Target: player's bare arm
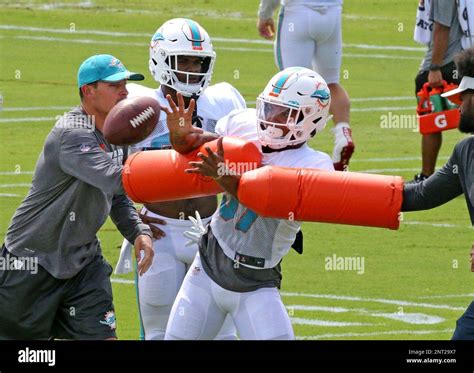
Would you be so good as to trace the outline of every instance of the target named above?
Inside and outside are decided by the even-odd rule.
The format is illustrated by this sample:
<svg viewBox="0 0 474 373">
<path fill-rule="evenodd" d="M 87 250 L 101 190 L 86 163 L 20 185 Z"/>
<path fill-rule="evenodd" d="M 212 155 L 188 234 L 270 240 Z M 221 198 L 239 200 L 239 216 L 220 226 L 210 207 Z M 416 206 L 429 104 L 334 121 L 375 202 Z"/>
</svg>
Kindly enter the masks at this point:
<svg viewBox="0 0 474 373">
<path fill-rule="evenodd" d="M 437 22 L 434 22 L 433 33 L 433 44 L 432 65 L 442 66 L 443 62 L 444 56 L 448 47 L 449 37 L 450 28 L 441 24 Z M 442 74 L 440 69 L 434 70 L 430 70 L 428 77 L 428 81 L 432 87 L 441 86 L 442 84 Z"/>
<path fill-rule="evenodd" d="M 166 220 L 155 217 L 147 216 L 146 213 L 141 213 L 140 207 L 137 211 L 139 216 L 143 223 L 148 225 L 150 228 L 152 232 L 154 240 L 155 239 L 161 239 L 161 238 L 166 236 L 166 233 L 161 229 L 156 226 L 157 224 L 162 225 L 166 225 Z"/>
<path fill-rule="evenodd" d="M 217 139 L 218 135 L 203 130 L 192 125 L 192 116 L 195 105 L 195 100 L 191 98 L 188 108 L 185 108 L 184 98 L 181 93 L 177 93 L 178 106 L 173 100 L 171 96 L 167 95 L 166 97 L 170 106 L 170 109 L 163 107 L 162 109 L 167 113 L 167 124 L 169 131 L 171 144 L 176 151 L 182 154 L 188 153 L 198 148 L 205 143 Z"/>
<path fill-rule="evenodd" d="M 184 170 L 188 173 L 198 173 L 212 178 L 221 185 L 224 189 L 226 191 L 236 198 L 237 198 L 237 193 L 240 176 L 232 174 L 225 166 L 224 153 L 223 144 L 222 146 L 223 138 L 219 137 L 217 145 L 217 153 L 213 152 L 209 147 L 204 148 L 208 154 L 207 156 L 203 153 L 198 153 L 198 157 L 203 160 L 200 162 L 189 162 L 189 164 L 192 168 Z"/>
</svg>

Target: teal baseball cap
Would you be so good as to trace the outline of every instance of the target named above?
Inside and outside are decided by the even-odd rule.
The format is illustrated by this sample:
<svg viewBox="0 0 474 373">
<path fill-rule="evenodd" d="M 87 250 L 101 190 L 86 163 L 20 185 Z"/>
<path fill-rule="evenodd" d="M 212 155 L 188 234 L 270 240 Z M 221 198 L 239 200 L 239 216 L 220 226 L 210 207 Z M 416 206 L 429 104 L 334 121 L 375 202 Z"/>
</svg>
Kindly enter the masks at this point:
<svg viewBox="0 0 474 373">
<path fill-rule="evenodd" d="M 137 81 L 144 80 L 144 76 L 141 74 L 128 71 L 120 60 L 111 55 L 103 54 L 95 55 L 88 58 L 83 62 L 79 68 L 77 77 L 78 85 L 78 89 L 84 85 L 93 83 L 97 81 L 101 81 L 114 82 L 122 80 L 130 80 Z"/>
</svg>

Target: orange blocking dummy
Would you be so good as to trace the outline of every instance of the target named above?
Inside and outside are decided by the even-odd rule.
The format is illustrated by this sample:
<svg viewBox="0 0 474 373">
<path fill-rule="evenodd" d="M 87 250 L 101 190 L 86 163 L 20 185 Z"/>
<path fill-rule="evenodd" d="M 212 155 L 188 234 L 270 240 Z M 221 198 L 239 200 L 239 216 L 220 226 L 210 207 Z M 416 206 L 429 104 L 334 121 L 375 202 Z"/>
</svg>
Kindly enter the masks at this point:
<svg viewBox="0 0 474 373">
<path fill-rule="evenodd" d="M 189 161 L 201 161 L 197 156 L 198 151 L 208 155 L 204 148 L 209 147 L 217 153 L 217 139 L 202 145 L 199 149 L 184 155 L 172 150 L 156 150 L 134 153 L 128 158 L 122 172 L 122 179 L 124 188 L 129 197 L 135 202 L 148 203 L 191 198 L 214 195 L 224 190 L 211 178 L 196 174 L 188 174 L 183 171 L 189 168 Z M 261 163 L 261 153 L 254 144 L 238 138 L 224 137 L 223 141 L 224 157 L 226 161 L 226 167 L 239 173 L 259 167 Z"/>
<path fill-rule="evenodd" d="M 296 169 L 271 166 L 268 166 L 245 173 L 240 180 L 238 191 L 238 198 L 241 203 L 261 216 L 295 220 L 356 225 L 399 229 L 399 214 L 402 202 L 403 182 L 401 177 L 393 176 L 375 175 L 350 172 L 333 172 L 311 169 Z"/>
</svg>

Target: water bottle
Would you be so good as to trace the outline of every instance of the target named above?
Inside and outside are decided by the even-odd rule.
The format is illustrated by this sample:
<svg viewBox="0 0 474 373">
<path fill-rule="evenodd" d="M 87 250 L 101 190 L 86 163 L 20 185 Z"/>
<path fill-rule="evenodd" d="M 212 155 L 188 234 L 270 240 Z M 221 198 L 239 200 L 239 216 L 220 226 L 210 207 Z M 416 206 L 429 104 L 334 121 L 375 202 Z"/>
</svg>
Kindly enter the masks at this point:
<svg viewBox="0 0 474 373">
<path fill-rule="evenodd" d="M 441 92 L 442 94 L 443 90 L 439 88 L 434 88 L 430 91 L 429 95 L 429 99 L 431 107 L 431 111 L 434 112 L 439 112 L 444 111 L 443 104 L 443 99 L 441 96 Z"/>
<path fill-rule="evenodd" d="M 429 101 L 428 93 L 427 89 L 424 87 L 417 92 L 417 111 L 418 115 L 420 115 L 427 114 L 431 112 L 431 109 Z"/>
</svg>

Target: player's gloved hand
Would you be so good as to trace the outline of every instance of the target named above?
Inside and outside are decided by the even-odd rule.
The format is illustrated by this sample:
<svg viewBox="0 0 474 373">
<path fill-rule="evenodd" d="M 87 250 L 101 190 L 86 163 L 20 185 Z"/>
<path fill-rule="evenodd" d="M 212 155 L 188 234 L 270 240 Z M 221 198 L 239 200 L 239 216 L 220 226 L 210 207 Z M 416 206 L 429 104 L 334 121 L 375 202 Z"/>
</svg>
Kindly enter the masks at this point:
<svg viewBox="0 0 474 373">
<path fill-rule="evenodd" d="M 198 211 L 195 211 L 196 217 L 196 218 L 189 216 L 189 218 L 193 225 L 192 224 L 191 230 L 187 231 L 184 232 L 184 236 L 190 239 L 186 242 L 185 247 L 190 246 L 194 244 L 198 244 L 200 240 L 202 235 L 206 232 L 206 229 L 203 224 L 202 220 Z"/>
<path fill-rule="evenodd" d="M 340 123 L 331 130 L 335 136 L 335 146 L 333 152 L 332 160 L 334 165 L 335 170 L 340 171 L 346 171 L 350 159 L 355 148 L 354 142 L 352 138 L 352 132 L 350 126 L 346 123 Z"/>
</svg>

